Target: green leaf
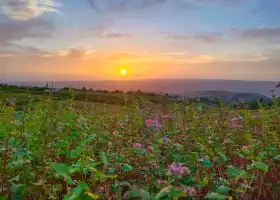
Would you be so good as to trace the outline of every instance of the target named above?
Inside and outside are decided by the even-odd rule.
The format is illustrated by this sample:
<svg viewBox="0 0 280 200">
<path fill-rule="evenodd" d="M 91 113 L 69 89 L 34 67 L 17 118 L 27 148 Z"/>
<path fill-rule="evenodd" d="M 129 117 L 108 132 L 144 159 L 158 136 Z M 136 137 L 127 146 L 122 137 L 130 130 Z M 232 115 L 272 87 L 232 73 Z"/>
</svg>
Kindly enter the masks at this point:
<svg viewBox="0 0 280 200">
<path fill-rule="evenodd" d="M 169 186 L 164 188 L 156 195 L 155 200 L 160 200 L 164 197 L 168 195 L 172 189 L 172 186 Z"/>
<path fill-rule="evenodd" d="M 230 138 L 229 138 L 228 138 L 224 141 L 227 143 L 235 144 L 234 143 Z"/>
<path fill-rule="evenodd" d="M 250 178 L 250 174 L 247 172 L 243 170 L 241 170 L 238 168 L 231 166 L 229 168 L 228 166 L 227 175 L 230 178 L 232 178 L 234 177 L 246 179 Z"/>
<path fill-rule="evenodd" d="M 69 173 L 69 169 L 67 165 L 58 163 L 55 163 L 50 166 L 55 169 L 56 173 L 63 173 L 68 174 Z"/>
<path fill-rule="evenodd" d="M 106 153 L 103 151 L 100 152 L 100 157 L 102 161 L 105 166 L 108 164 L 108 159 Z"/>
<path fill-rule="evenodd" d="M 232 191 L 232 188 L 222 185 L 218 188 L 218 192 L 221 193 L 226 193 L 230 191 L 231 189 Z"/>
<path fill-rule="evenodd" d="M 68 184 L 73 184 L 73 180 L 72 179 L 69 175 L 65 174 L 57 174 L 57 176 L 59 176 L 60 178 L 60 176 L 64 178 Z"/>
<path fill-rule="evenodd" d="M 251 178 L 250 177 L 250 174 L 247 172 L 243 170 L 242 170 L 238 176 L 238 178 L 247 179 Z"/>
<path fill-rule="evenodd" d="M 205 159 L 202 161 L 202 165 L 205 167 L 211 167 L 212 165 L 212 164 L 209 160 Z"/>
<path fill-rule="evenodd" d="M 9 183 L 11 183 L 15 181 L 17 181 L 17 183 L 20 179 L 20 175 L 18 175 L 14 177 L 13 178 L 8 180 Z"/>
<path fill-rule="evenodd" d="M 56 172 L 55 176 L 56 175 L 58 177 L 63 177 L 66 181 L 68 184 L 72 184 L 73 182 L 72 178 L 68 175 L 70 172 L 69 168 L 68 166 L 64 164 L 55 163 L 51 165 L 53 169 L 54 168 Z"/>
<path fill-rule="evenodd" d="M 96 135 L 91 135 L 86 137 L 88 138 L 84 140 L 81 144 L 84 145 L 88 143 L 89 143 L 96 138 Z"/>
<path fill-rule="evenodd" d="M 213 193 L 208 193 L 205 198 L 208 199 L 220 200 L 224 200 L 228 197 L 227 196 L 219 194 L 220 193 L 216 193 L 212 192 Z"/>
<path fill-rule="evenodd" d="M 8 200 L 8 195 L 7 194 L 5 195 L 0 197 L 0 200 Z"/>
<path fill-rule="evenodd" d="M 198 157 L 198 152 L 191 152 L 191 159 L 193 164 L 197 163 Z"/>
<path fill-rule="evenodd" d="M 170 192 L 170 196 L 174 198 L 175 199 L 177 199 L 181 197 L 186 197 L 186 194 L 181 190 L 172 188 Z"/>
<path fill-rule="evenodd" d="M 68 148 L 69 146 L 69 144 L 63 140 L 60 140 L 53 146 L 63 148 Z"/>
<path fill-rule="evenodd" d="M 225 163 L 228 159 L 227 156 L 220 152 L 218 152 L 218 153 Z"/>
<path fill-rule="evenodd" d="M 275 160 L 280 161 L 280 155 L 278 155 L 274 157 Z"/>
<path fill-rule="evenodd" d="M 251 165 L 251 166 L 266 173 L 268 170 L 269 166 L 266 164 L 262 162 L 256 162 Z"/>
<path fill-rule="evenodd" d="M 21 195 L 23 190 L 26 186 L 27 185 L 19 184 L 15 185 L 17 184 L 12 184 L 10 188 L 11 192 L 12 192 L 11 199 L 14 200 L 19 200 L 23 199 Z"/>
<path fill-rule="evenodd" d="M 85 183 L 84 182 L 80 182 L 72 191 L 70 197 L 69 195 L 68 200 L 75 200 L 82 199 L 85 192 L 88 188 L 88 185 Z"/>
<path fill-rule="evenodd" d="M 205 176 L 201 182 L 201 185 L 204 186 L 208 186 L 209 182 L 209 179 L 206 177 Z"/>
<path fill-rule="evenodd" d="M 133 187 L 128 193 L 128 199 L 133 198 L 139 198 L 139 197 L 144 200 L 149 200 L 150 198 L 150 193 L 145 190 L 139 188 Z"/>
<path fill-rule="evenodd" d="M 176 152 L 172 152 L 171 157 L 172 160 L 175 161 L 179 162 L 182 161 L 182 155 L 175 151 Z"/>
<path fill-rule="evenodd" d="M 14 145 L 15 141 L 16 141 L 15 137 L 10 137 L 8 141 L 8 145 L 10 146 Z"/>
<path fill-rule="evenodd" d="M 122 171 L 125 172 L 132 171 L 133 169 L 134 168 L 130 165 L 126 164 L 122 167 Z"/>
<path fill-rule="evenodd" d="M 241 171 L 241 170 L 235 167 L 231 166 L 229 166 L 227 172 L 228 177 L 231 178 L 232 178 L 236 176 L 240 175 Z"/>
<path fill-rule="evenodd" d="M 71 153 L 70 157 L 73 158 L 78 158 L 80 155 L 82 151 L 82 149 L 79 145 L 77 148 L 76 146 L 76 149 L 71 151 Z"/>
</svg>

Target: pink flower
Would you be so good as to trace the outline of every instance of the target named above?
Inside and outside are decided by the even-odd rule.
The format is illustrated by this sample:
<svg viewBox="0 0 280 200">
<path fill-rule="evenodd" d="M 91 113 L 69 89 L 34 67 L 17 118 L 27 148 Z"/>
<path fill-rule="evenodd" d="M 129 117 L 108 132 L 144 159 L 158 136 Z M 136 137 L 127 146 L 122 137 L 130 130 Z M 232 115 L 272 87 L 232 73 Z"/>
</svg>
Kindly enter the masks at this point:
<svg viewBox="0 0 280 200">
<path fill-rule="evenodd" d="M 246 145 L 243 145 L 242 148 L 246 150 L 250 147 Z"/>
<path fill-rule="evenodd" d="M 118 133 L 118 131 L 113 131 L 112 133 L 113 135 L 117 135 Z"/>
<path fill-rule="evenodd" d="M 12 107 L 14 107 L 14 103 L 10 103 L 10 107 L 14 108 Z"/>
<path fill-rule="evenodd" d="M 157 129 L 161 128 L 161 126 L 157 120 L 153 120 L 149 119 L 148 121 L 147 119 L 145 123 L 148 128 L 157 128 Z"/>
<path fill-rule="evenodd" d="M 28 164 L 32 163 L 31 162 L 30 160 L 27 160 L 23 163 Z"/>
<path fill-rule="evenodd" d="M 142 144 L 138 143 L 137 142 L 134 146 L 137 148 L 142 148 Z"/>
<path fill-rule="evenodd" d="M 188 187 L 184 189 L 184 193 L 190 196 L 192 196 L 196 195 L 196 189 L 193 187 Z"/>
<path fill-rule="evenodd" d="M 149 162 L 150 167 L 154 169 L 156 169 L 158 167 L 156 161 L 153 160 Z"/>
<path fill-rule="evenodd" d="M 236 129 L 239 130 L 237 129 L 242 129 L 244 127 L 241 125 L 234 124 L 230 126 L 232 127 L 231 128 Z"/>
<path fill-rule="evenodd" d="M 168 166 L 168 171 L 174 175 L 185 175 L 190 173 L 190 171 L 188 167 L 184 166 L 183 166 L 180 164 L 176 163 L 172 163 L 172 164 Z"/>
</svg>

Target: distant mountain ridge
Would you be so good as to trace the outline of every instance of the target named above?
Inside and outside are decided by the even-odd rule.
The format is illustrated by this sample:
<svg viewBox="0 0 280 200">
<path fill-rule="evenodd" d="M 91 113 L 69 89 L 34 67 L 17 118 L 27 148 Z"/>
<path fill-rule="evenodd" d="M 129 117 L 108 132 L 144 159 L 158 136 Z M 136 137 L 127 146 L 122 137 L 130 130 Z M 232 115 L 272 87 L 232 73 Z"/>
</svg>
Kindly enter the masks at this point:
<svg viewBox="0 0 280 200">
<path fill-rule="evenodd" d="M 203 97 L 205 98 L 218 97 L 224 100 L 235 101 L 239 101 L 241 100 L 248 101 L 256 99 L 262 99 L 266 101 L 270 101 L 272 98 L 266 96 L 258 93 L 243 93 L 224 91 L 192 91 L 186 93 L 186 96 L 191 97 L 198 97 L 202 98 Z"/>
<path fill-rule="evenodd" d="M 82 88 L 82 87 L 112 91 L 117 90 L 130 91 L 134 91 L 141 90 L 147 92 L 168 93 L 184 95 L 187 93 L 194 91 L 213 91 L 222 92 L 227 91 L 235 93 L 247 93 L 260 94 L 271 98 L 271 91 L 272 89 L 276 90 L 276 95 L 280 97 L 280 89 L 276 87 L 279 82 L 259 81 L 247 81 L 225 80 L 219 80 L 179 79 L 165 79 L 160 80 L 126 80 L 120 81 L 116 80 L 102 81 L 64 81 L 54 82 L 54 88 L 60 88 L 72 86 L 76 88 Z M 22 85 L 39 86 L 44 86 L 47 82 L 10 82 L 10 84 Z"/>
</svg>

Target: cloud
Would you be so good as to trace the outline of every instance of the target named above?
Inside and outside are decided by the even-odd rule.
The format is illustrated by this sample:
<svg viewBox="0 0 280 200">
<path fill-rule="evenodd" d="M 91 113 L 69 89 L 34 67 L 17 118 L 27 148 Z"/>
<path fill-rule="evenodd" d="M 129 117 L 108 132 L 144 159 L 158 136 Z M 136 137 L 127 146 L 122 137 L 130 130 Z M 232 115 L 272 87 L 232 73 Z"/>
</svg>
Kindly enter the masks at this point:
<svg viewBox="0 0 280 200">
<path fill-rule="evenodd" d="M 10 43 L 9 44 L 3 45 L 0 46 L 0 57 L 27 57 L 31 56 L 32 57 L 45 57 L 56 56 L 57 54 L 53 52 L 51 52 L 37 48 L 30 46 L 24 46 L 16 44 Z"/>
<path fill-rule="evenodd" d="M 28 38 L 37 39 L 48 38 L 52 37 L 52 34 L 56 29 L 52 23 L 42 20 L 29 20 L 31 21 L 18 22 L 16 21 L 0 22 L 0 44 L 3 43 L 7 43 L 22 40 L 20 39 Z"/>
<path fill-rule="evenodd" d="M 102 12 L 112 12 L 116 11 L 119 12 L 124 12 L 129 10 L 142 9 L 143 9 L 154 6 L 168 3 L 172 3 L 169 5 L 174 5 L 179 9 L 186 9 L 198 7 L 203 6 L 209 4 L 218 4 L 228 6 L 235 6 L 240 4 L 241 3 L 248 1 L 249 0 L 88 0 L 89 4 L 95 11 Z"/>
<path fill-rule="evenodd" d="M 223 62 L 259 62 L 269 60 L 272 58 L 267 54 L 261 53 L 256 53 L 254 54 L 247 54 L 239 55 L 235 55 L 224 57 L 220 57 L 218 60 L 218 61 Z"/>
<path fill-rule="evenodd" d="M 194 40 L 199 41 L 205 43 L 213 43 L 218 42 L 221 38 L 222 34 L 220 33 L 201 33 L 186 35 L 178 33 L 177 33 L 170 31 L 160 31 L 159 33 L 165 37 L 165 38 L 177 40 Z"/>
<path fill-rule="evenodd" d="M 126 38 L 133 37 L 129 34 L 108 34 L 104 35 L 101 35 L 100 38 Z"/>
<path fill-rule="evenodd" d="M 197 55 L 193 55 L 181 52 L 171 52 L 159 54 L 134 53 L 127 53 L 123 52 L 125 53 L 110 53 L 106 54 L 100 58 L 103 63 L 114 63 L 118 64 L 139 63 L 154 63 L 175 64 L 188 64 L 190 63 L 195 64 L 199 64 L 212 62 L 216 59 L 213 56 L 205 54 Z M 178 58 L 177 55 L 181 55 Z"/>
<path fill-rule="evenodd" d="M 119 1 L 111 0 L 101 0 L 103 1 L 95 0 L 88 0 L 89 3 L 91 7 L 95 10 L 100 12 L 121 11 L 125 11 L 133 9 L 141 9 L 149 7 L 157 4 L 161 4 L 172 0 L 117 0 Z"/>
<path fill-rule="evenodd" d="M 280 27 L 263 27 L 259 28 L 252 28 L 244 30 L 237 32 L 238 35 L 244 39 L 249 40 L 255 39 L 257 40 L 274 41 L 280 41 Z"/>
<path fill-rule="evenodd" d="M 191 53 L 188 52 L 167 52 L 162 54 L 166 55 L 187 55 Z"/>
<path fill-rule="evenodd" d="M 170 39 L 181 40 L 190 39 L 190 37 L 182 34 L 177 33 L 170 31 L 160 31 L 159 33 L 165 37 L 166 38 Z"/>
<path fill-rule="evenodd" d="M 97 50 L 95 50 L 91 47 L 75 48 L 70 48 L 65 50 L 53 51 L 49 51 L 41 49 L 31 46 L 26 46 L 14 44 L 9 44 L 6 46 L 1 46 L 0 49 L 0 57 L 30 57 L 28 56 L 34 57 L 55 58 L 74 58 L 79 59 L 88 58 L 92 56 Z"/>
<path fill-rule="evenodd" d="M 90 47 L 86 47 L 88 48 L 71 48 L 66 50 L 62 50 L 57 53 L 57 55 L 70 58 L 84 58 L 89 57 L 98 50 L 91 49 L 93 48 Z"/>
<path fill-rule="evenodd" d="M 199 33 L 201 34 L 196 34 L 191 37 L 194 39 L 200 41 L 204 43 L 214 43 L 218 42 L 221 38 L 222 34 L 220 33 Z"/>
<path fill-rule="evenodd" d="M 43 13 L 46 12 L 60 12 L 55 8 L 59 5 L 55 3 L 55 0 L 3 0 L 1 1 L 0 2 L 0 8 L 2 12 L 3 13 L 9 17 L 9 18 L 17 20 L 26 20 L 37 17 Z"/>
<path fill-rule="evenodd" d="M 101 20 L 94 24 L 90 25 L 86 28 L 82 28 L 78 30 L 76 30 L 75 35 L 79 36 L 80 37 L 100 37 L 100 35 L 104 34 L 105 31 L 114 26 L 115 22 L 113 20 L 104 18 L 106 19 Z"/>
</svg>

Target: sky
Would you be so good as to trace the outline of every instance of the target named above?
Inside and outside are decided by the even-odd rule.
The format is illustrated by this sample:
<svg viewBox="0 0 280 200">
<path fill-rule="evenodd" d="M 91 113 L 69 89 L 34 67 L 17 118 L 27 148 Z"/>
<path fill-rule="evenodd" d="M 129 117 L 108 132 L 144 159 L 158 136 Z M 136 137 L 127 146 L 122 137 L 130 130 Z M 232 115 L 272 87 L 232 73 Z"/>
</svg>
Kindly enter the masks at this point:
<svg viewBox="0 0 280 200">
<path fill-rule="evenodd" d="M 280 81 L 280 0 L 58 0 L 0 0 L 0 81 L 36 81 L 99 80 L 154 79 L 215 79 Z M 126 77 L 120 74 L 121 69 L 127 69 Z"/>
</svg>

